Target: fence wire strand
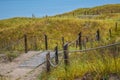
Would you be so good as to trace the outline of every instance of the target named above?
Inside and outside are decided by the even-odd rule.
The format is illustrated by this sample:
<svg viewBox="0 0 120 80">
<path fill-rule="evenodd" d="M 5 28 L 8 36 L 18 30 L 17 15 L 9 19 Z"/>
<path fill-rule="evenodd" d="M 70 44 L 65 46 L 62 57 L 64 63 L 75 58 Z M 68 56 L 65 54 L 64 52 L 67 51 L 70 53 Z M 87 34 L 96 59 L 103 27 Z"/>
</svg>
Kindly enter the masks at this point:
<svg viewBox="0 0 120 80">
<path fill-rule="evenodd" d="M 73 44 L 78 40 L 78 36 L 74 41 L 70 42 L 68 45 L 69 47 L 72 43 Z"/>
<path fill-rule="evenodd" d="M 61 61 L 60 59 L 58 64 L 52 63 L 52 62 L 49 58 L 48 62 L 49 61 L 51 66 L 54 67 L 56 67 L 62 64 L 62 62 L 64 59 L 62 56 Z"/>
<path fill-rule="evenodd" d="M 105 48 L 118 45 L 120 44 L 120 42 L 112 44 L 110 44 L 105 46 L 101 46 L 93 48 L 86 49 L 82 50 L 71 50 L 68 52 L 72 52 L 70 53 L 75 52 L 82 52 L 94 50 Z"/>
</svg>

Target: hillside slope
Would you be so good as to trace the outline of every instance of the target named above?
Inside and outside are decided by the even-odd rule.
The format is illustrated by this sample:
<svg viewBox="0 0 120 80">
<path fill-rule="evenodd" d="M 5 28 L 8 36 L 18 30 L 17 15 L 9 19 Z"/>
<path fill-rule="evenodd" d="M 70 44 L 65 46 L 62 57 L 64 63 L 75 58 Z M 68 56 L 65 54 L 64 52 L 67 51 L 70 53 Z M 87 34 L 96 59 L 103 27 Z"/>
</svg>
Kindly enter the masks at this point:
<svg viewBox="0 0 120 80">
<path fill-rule="evenodd" d="M 104 17 L 107 17 L 109 14 L 111 17 L 116 16 L 117 19 L 118 15 L 120 15 L 119 12 L 120 14 L 120 4 L 106 4 L 108 5 L 99 6 L 91 8 L 80 8 L 73 11 L 62 14 L 58 15 L 55 16 L 67 16 L 71 17 L 69 16 L 76 17 L 77 17 L 81 15 L 104 15 Z"/>
<path fill-rule="evenodd" d="M 89 9 L 80 9 L 73 11 L 77 15 L 78 13 L 82 14 L 83 12 L 88 10 L 88 11 L 89 13 L 90 14 L 94 12 L 96 10 L 100 11 L 101 9 L 102 11 L 102 13 L 107 13 L 110 9 L 114 12 L 113 14 L 118 15 L 114 17 L 114 15 L 113 15 L 114 19 L 108 19 L 104 20 L 100 18 L 98 19 L 80 19 L 75 17 L 71 17 L 69 16 L 73 13 L 72 12 L 66 13 L 62 15 L 60 16 L 62 17 L 54 17 L 36 18 L 20 18 L 18 17 L 4 20 L 0 20 L 0 42 L 1 46 L 6 44 L 7 45 L 11 43 L 12 42 L 14 42 L 22 37 L 23 37 L 24 34 L 27 34 L 27 36 L 39 36 L 40 38 L 40 40 L 38 38 L 38 42 L 39 41 L 44 40 L 44 34 L 48 35 L 49 38 L 57 39 L 61 40 L 61 37 L 65 37 L 65 40 L 66 42 L 75 39 L 79 32 L 83 32 L 82 33 L 83 36 L 88 35 L 86 36 L 90 36 L 92 37 L 91 38 L 95 37 L 96 30 L 99 29 L 100 29 L 101 33 L 101 35 L 105 35 L 103 37 L 104 39 L 108 39 L 109 29 L 112 29 L 112 33 L 116 33 L 117 35 L 113 35 L 117 37 L 119 35 L 118 31 L 117 33 L 114 31 L 117 21 L 118 25 L 117 23 L 118 28 L 120 28 L 120 14 L 119 12 L 120 8 L 120 4 L 116 4 L 114 5 L 107 5 L 93 8 Z M 112 16 L 109 16 L 106 14 L 108 16 L 104 16 L 104 14 L 101 15 L 106 18 L 108 17 L 112 18 Z M 69 17 L 64 17 L 63 15 L 67 15 Z M 55 43 L 59 41 L 53 41 Z M 91 36 L 91 34 L 95 34 L 93 35 Z M 105 37 L 107 38 L 104 38 Z"/>
</svg>

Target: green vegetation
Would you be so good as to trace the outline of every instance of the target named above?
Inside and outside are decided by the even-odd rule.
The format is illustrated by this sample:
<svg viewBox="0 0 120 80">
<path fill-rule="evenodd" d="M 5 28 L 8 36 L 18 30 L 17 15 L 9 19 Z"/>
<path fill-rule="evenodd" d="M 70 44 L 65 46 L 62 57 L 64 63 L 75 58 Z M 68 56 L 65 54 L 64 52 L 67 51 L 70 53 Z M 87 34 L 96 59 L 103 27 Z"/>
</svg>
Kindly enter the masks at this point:
<svg viewBox="0 0 120 80">
<path fill-rule="evenodd" d="M 120 14 L 120 4 L 111 4 L 113 5 L 108 5 L 100 6 L 88 9 L 78 9 L 74 11 L 60 15 L 56 16 L 41 18 L 15 18 L 4 20 L 0 20 L 0 43 L 2 48 L 5 46 L 9 45 L 10 43 L 15 42 L 21 38 L 25 34 L 27 34 L 29 38 L 30 37 L 29 41 L 31 38 L 31 36 L 39 36 L 39 38 L 37 37 L 38 46 L 42 48 L 38 48 L 41 49 L 45 48 L 44 47 L 44 44 L 40 46 L 39 45 L 40 44 L 42 44 L 44 39 L 44 34 L 48 35 L 48 39 L 49 38 L 59 39 L 59 41 L 57 40 L 52 42 L 51 44 L 58 42 L 58 44 L 61 39 L 61 37 L 65 37 L 66 42 L 67 41 L 70 41 L 76 38 L 76 37 L 81 30 L 84 37 L 84 35 L 86 35 L 95 33 L 97 29 L 101 29 L 100 30 L 102 34 L 101 34 L 102 36 L 104 34 L 106 38 L 106 35 L 108 35 L 108 31 L 111 27 L 112 31 L 112 33 L 114 33 L 115 25 L 116 21 L 117 22 L 119 27 L 120 23 L 120 18 L 119 20 Z M 98 15 L 100 15 L 89 19 L 89 17 L 92 15 Z M 86 17 L 83 13 L 85 13 L 85 12 L 89 13 L 87 15 Z M 82 18 L 78 18 L 82 15 L 83 15 Z M 73 12 L 75 16 L 73 18 Z M 96 12 L 99 12 L 99 14 L 98 13 L 96 14 Z M 84 19 L 84 15 L 85 17 Z M 92 36 L 94 36 L 93 34 Z"/>
<path fill-rule="evenodd" d="M 6 52 L 6 56 L 9 61 L 11 62 L 14 58 L 18 57 L 20 53 L 18 52 L 12 52 L 8 51 L 10 52 Z"/>
<path fill-rule="evenodd" d="M 50 17 L 40 18 L 20 18 L 18 17 L 4 20 L 0 20 L 0 49 L 4 51 L 15 51 L 19 50 L 20 51 L 24 50 L 24 42 L 23 35 L 26 34 L 28 39 L 28 46 L 29 50 L 44 50 L 44 35 L 45 33 L 48 37 L 48 47 L 53 50 L 58 43 L 59 49 L 62 49 L 61 38 L 63 37 L 65 38 L 65 42 L 70 42 L 74 40 L 75 40 L 79 33 L 80 32 L 82 32 L 82 36 L 88 36 L 89 40 L 94 40 L 95 38 L 96 32 L 99 28 L 100 32 L 101 40 L 102 40 L 100 44 L 96 43 L 92 45 L 97 46 L 102 45 L 110 43 L 119 42 L 120 40 L 120 4 L 111 4 L 113 5 L 108 5 L 100 6 L 92 8 L 88 8 L 78 9 L 74 11 L 63 14 Z M 62 64 L 50 72 L 49 75 L 44 72 L 39 77 L 39 79 L 46 80 L 68 80 L 81 79 L 86 76 L 90 75 L 90 78 L 95 79 L 93 80 L 98 80 L 101 78 L 108 78 L 110 74 L 114 73 L 118 75 L 120 74 L 120 57 L 119 53 L 117 57 L 113 56 L 111 52 L 108 50 L 104 50 L 104 54 L 102 55 L 101 55 L 99 50 L 95 51 L 87 52 L 87 54 L 75 53 L 71 54 L 70 57 L 70 66 L 68 66 L 68 68 L 67 73 L 64 69 L 64 65 Z M 19 39 L 20 41 L 16 45 L 9 48 L 4 49 L 5 47 L 10 45 L 10 44 L 18 42 Z M 13 57 L 15 58 L 18 54 L 14 53 L 16 54 L 7 53 L 8 57 L 12 58 Z M 113 30 L 111 31 L 112 35 L 110 39 L 109 29 Z M 74 50 L 76 48 L 70 47 L 71 50 Z M 90 43 L 88 41 L 87 46 L 90 46 Z M 34 47 L 37 46 L 37 49 Z M 81 39 L 84 40 L 84 38 Z M 91 79 L 87 79 L 90 80 L 92 80 Z"/>
<path fill-rule="evenodd" d="M 7 80 L 7 78 L 3 77 L 5 76 L 0 75 L 0 80 Z"/>
<path fill-rule="evenodd" d="M 90 38 L 95 37 L 95 32 L 96 34 L 97 29 L 100 29 L 102 35 L 104 34 L 104 36 L 102 36 L 105 40 L 106 37 L 107 40 L 109 33 L 109 29 L 112 29 L 112 35 L 114 35 L 115 31 L 115 23 L 117 22 L 119 27 L 120 24 L 119 21 L 107 20 L 92 20 L 94 19 L 88 20 L 84 19 L 70 18 L 51 18 L 35 19 L 29 18 L 31 19 L 25 18 L 14 18 L 12 19 L 0 21 L 1 26 L 0 27 L 1 28 L 0 35 L 1 39 L 0 40 L 1 48 L 3 44 L 3 48 L 4 47 L 10 44 L 15 42 L 23 37 L 24 34 L 28 34 L 26 35 L 30 38 L 27 40 L 31 40 L 28 42 L 31 42 L 35 40 L 31 39 L 31 36 L 37 36 L 38 47 L 42 47 L 40 48 L 44 49 L 44 34 L 48 35 L 48 38 L 52 38 L 53 40 L 48 40 L 51 41 L 51 45 L 49 41 L 50 48 L 51 46 L 53 50 L 53 47 L 55 47 L 56 42 L 60 43 L 61 39 L 61 37 L 65 37 L 65 41 L 70 41 L 74 40 L 80 31 L 81 31 L 83 36 L 86 35 L 92 37 Z M 54 40 L 55 39 L 60 39 L 58 40 L 52 41 Z M 5 26 L 4 27 L 4 28 L 1 27 Z M 52 47 L 53 44 L 54 46 Z M 103 37 L 105 36 L 105 38 Z M 24 46 L 23 44 L 22 46 Z"/>
<path fill-rule="evenodd" d="M 40 80 L 69 80 L 82 79 L 86 77 L 86 79 L 84 80 L 101 80 L 103 78 L 108 80 L 108 79 L 112 73 L 113 74 L 120 75 L 120 55 L 115 56 L 117 57 L 112 56 L 115 55 L 111 53 L 107 50 L 112 49 L 110 48 L 108 49 L 108 48 L 104 51 L 102 52 L 105 54 L 100 54 L 102 53 L 98 51 L 100 50 L 96 50 L 83 53 L 85 54 L 81 53 L 71 53 L 70 55 L 69 62 L 70 60 L 70 64 L 71 65 L 67 66 L 67 71 L 65 71 L 65 67 L 64 64 L 59 65 L 57 68 L 51 69 L 53 70 L 49 73 L 43 72 L 39 77 Z"/>
<path fill-rule="evenodd" d="M 67 17 L 72 17 L 83 18 L 87 18 L 85 17 L 89 18 L 102 19 L 112 19 L 110 18 L 115 19 L 119 19 L 120 15 L 120 4 L 109 4 L 107 5 L 94 7 L 92 8 L 82 8 L 69 12 L 59 15 L 55 15 L 60 17 L 60 16 L 64 17 L 62 16 Z"/>
<path fill-rule="evenodd" d="M 69 56 L 70 65 L 68 66 L 67 67 L 67 71 L 65 71 L 65 66 L 66 65 L 62 64 L 55 68 L 50 71 L 52 72 L 48 73 L 44 72 L 41 74 L 40 75 L 38 79 L 41 80 L 99 80 L 104 79 L 108 80 L 112 77 L 113 78 L 115 78 L 115 76 L 119 77 L 120 73 L 119 62 L 120 64 L 120 53 L 117 54 L 117 56 L 113 56 L 115 55 L 109 50 L 112 50 L 112 48 L 106 48 L 108 49 L 104 49 L 91 51 L 80 53 L 71 53 Z M 76 19 L 80 27 L 79 31 L 76 27 L 72 30 L 79 32 L 74 34 L 77 35 L 81 30 L 83 33 L 83 35 L 90 35 L 93 40 L 94 36 L 94 35 L 91 34 L 95 34 L 96 30 L 99 28 L 101 32 L 101 36 L 103 41 L 98 43 L 95 43 L 92 45 L 97 46 L 104 45 L 108 43 L 109 43 L 119 42 L 120 40 L 119 36 L 120 36 L 119 18 L 120 14 L 120 5 L 118 4 L 116 5 L 107 5 L 93 8 L 89 9 L 80 9 L 67 13 L 61 15 L 57 15 L 56 18 L 63 19 L 72 19 L 72 21 L 73 23 Z M 111 29 L 112 29 L 112 36 L 113 37 L 109 38 L 109 34 L 108 30 Z M 99 15 L 93 18 L 86 17 L 86 15 Z M 117 21 L 118 25 L 118 31 L 115 31 L 115 27 Z M 72 50 L 76 49 L 71 47 L 68 49 Z M 80 18 L 81 15 L 85 16 L 85 18 Z M 86 43 L 89 44 L 86 46 L 89 46 L 90 43 Z M 101 12 L 97 13 L 95 13 L 99 11 Z M 81 21 L 83 24 L 80 24 Z M 78 22 L 79 21 L 80 19 L 80 22 Z M 68 23 L 67 20 L 66 22 Z M 75 23 L 74 25 L 76 25 Z M 73 39 L 75 39 L 74 37 Z M 112 40 L 109 40 L 110 39 Z"/>
</svg>

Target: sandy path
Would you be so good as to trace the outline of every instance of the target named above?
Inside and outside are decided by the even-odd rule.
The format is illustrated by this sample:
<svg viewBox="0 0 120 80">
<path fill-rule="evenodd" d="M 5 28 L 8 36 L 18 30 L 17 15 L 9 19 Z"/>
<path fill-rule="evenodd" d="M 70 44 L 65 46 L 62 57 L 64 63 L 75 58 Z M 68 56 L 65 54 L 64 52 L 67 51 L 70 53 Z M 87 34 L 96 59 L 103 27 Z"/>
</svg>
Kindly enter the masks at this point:
<svg viewBox="0 0 120 80">
<path fill-rule="evenodd" d="M 27 60 L 35 55 L 41 54 L 40 53 L 40 51 L 30 51 L 26 54 L 27 53 L 22 54 L 17 58 L 14 60 L 13 61 L 13 62 L 4 63 L 0 63 L 0 75 L 4 76 L 9 78 L 9 80 L 14 80 L 22 78 L 21 79 L 23 78 L 21 77 L 23 77 L 29 73 L 29 72 L 33 70 L 32 68 L 20 68 L 19 65 L 26 60 Z M 42 67 L 41 65 L 40 69 Z M 27 79 L 29 80 L 31 78 Z M 32 80 L 34 80 L 33 78 Z M 24 77 L 23 79 L 24 80 Z"/>
<path fill-rule="evenodd" d="M 19 78 L 19 80 L 37 80 L 39 74 L 44 70 L 45 70 L 45 64 L 42 64 L 42 65 L 31 71 L 22 77 Z"/>
</svg>

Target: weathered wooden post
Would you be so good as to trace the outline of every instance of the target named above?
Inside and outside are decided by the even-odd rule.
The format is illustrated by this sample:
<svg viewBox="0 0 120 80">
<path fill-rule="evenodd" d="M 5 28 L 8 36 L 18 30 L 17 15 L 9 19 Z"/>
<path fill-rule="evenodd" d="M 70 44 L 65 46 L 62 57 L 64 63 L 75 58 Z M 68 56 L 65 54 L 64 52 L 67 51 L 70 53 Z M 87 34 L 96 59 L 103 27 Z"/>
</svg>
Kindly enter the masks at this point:
<svg viewBox="0 0 120 80">
<path fill-rule="evenodd" d="M 50 61 L 49 63 L 50 57 L 50 53 L 49 51 L 46 55 L 46 71 L 49 72 L 50 72 Z"/>
<path fill-rule="evenodd" d="M 96 33 L 97 35 L 96 36 L 96 40 L 99 41 L 100 41 L 100 30 L 98 29 Z"/>
<path fill-rule="evenodd" d="M 28 35 L 24 34 L 24 43 L 25 53 L 29 52 L 28 51 L 28 47 L 27 40 L 27 36 Z"/>
<path fill-rule="evenodd" d="M 69 62 L 68 58 L 69 60 L 68 55 L 68 43 L 66 43 L 63 48 L 64 50 L 64 63 L 66 67 L 69 63 Z"/>
<path fill-rule="evenodd" d="M 110 28 L 109 30 L 109 36 L 111 39 L 112 36 L 112 32 Z"/>
<path fill-rule="evenodd" d="M 58 46 L 56 46 L 55 49 L 55 62 L 57 65 L 59 61 L 58 56 Z"/>
<path fill-rule="evenodd" d="M 64 37 L 62 37 L 62 46 L 64 46 Z"/>
<path fill-rule="evenodd" d="M 115 26 L 115 31 L 117 31 L 118 23 L 116 21 Z"/>
<path fill-rule="evenodd" d="M 82 35 L 81 37 L 82 33 L 80 32 L 78 36 L 78 40 L 80 51 L 82 48 L 82 41 L 81 39 Z"/>
<path fill-rule="evenodd" d="M 45 36 L 45 50 L 48 50 L 48 42 L 47 35 L 43 35 Z"/>
<path fill-rule="evenodd" d="M 89 40 L 87 36 L 86 37 L 86 42 L 90 41 Z"/>
</svg>

